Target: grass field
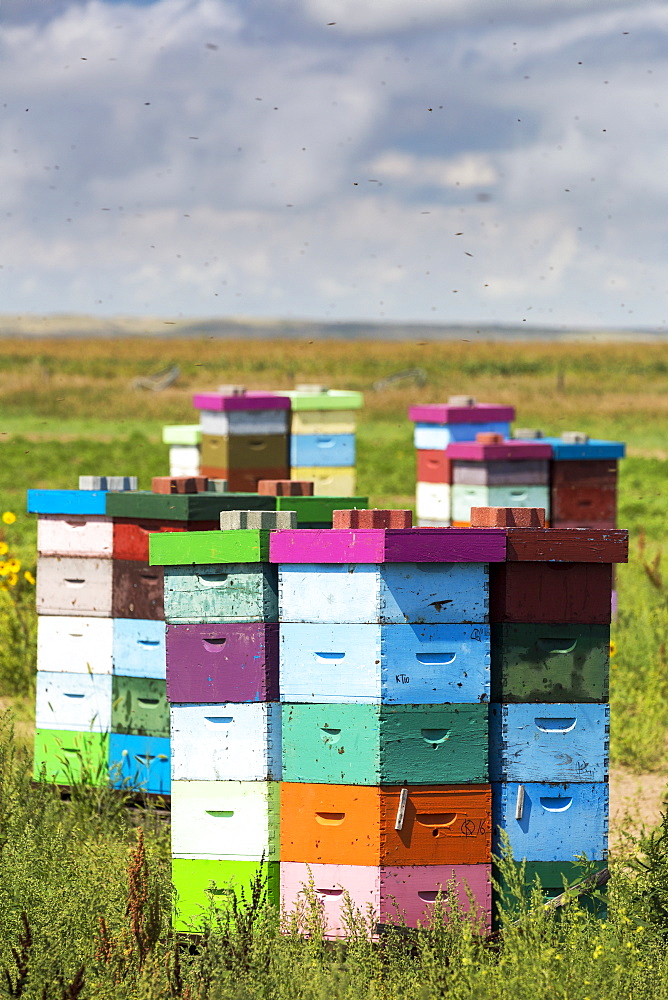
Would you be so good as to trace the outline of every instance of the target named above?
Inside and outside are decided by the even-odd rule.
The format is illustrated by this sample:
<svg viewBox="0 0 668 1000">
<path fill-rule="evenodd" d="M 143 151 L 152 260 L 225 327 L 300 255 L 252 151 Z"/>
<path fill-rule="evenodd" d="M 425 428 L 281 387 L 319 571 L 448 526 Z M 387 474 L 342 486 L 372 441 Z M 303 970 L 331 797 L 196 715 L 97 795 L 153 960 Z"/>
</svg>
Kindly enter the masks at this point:
<svg viewBox="0 0 668 1000">
<path fill-rule="evenodd" d="M 619 525 L 631 530 L 631 561 L 619 570 L 620 613 L 613 632 L 611 751 L 613 763 L 640 772 L 668 770 L 668 582 L 662 562 L 668 501 L 665 489 L 668 449 L 668 347 L 641 345 L 424 344 L 180 341 L 125 341 L 0 341 L 0 512 L 16 513 L 15 523 L 0 522 L 0 541 L 21 564 L 16 585 L 0 593 L 0 695 L 12 699 L 18 714 L 17 731 L 29 736 L 34 662 L 34 588 L 22 574 L 35 572 L 35 519 L 25 513 L 25 490 L 30 487 L 76 487 L 79 473 L 138 474 L 141 488 L 168 471 L 167 448 L 160 443 L 163 424 L 195 422 L 191 393 L 226 383 L 244 383 L 250 388 L 284 389 L 302 381 L 363 390 L 366 396 L 358 431 L 359 492 L 369 494 L 373 506 L 411 506 L 414 492 L 414 454 L 407 406 L 415 401 L 439 401 L 456 392 L 516 406 L 518 426 L 536 426 L 551 434 L 573 429 L 628 442 L 628 456 L 621 468 Z M 541 988 L 564 998 L 668 997 L 664 935 L 668 934 L 668 858 L 665 839 L 649 845 L 650 871 L 629 878 L 619 858 L 610 896 L 610 920 L 601 924 L 571 906 L 562 921 L 524 916 L 506 931 L 504 947 L 483 948 L 466 923 L 434 928 L 416 941 L 394 938 L 376 949 L 358 934 L 345 953 L 324 947 L 316 928 L 308 945 L 297 934 L 279 934 L 277 917 L 263 909 L 234 928 L 215 928 L 198 954 L 179 953 L 167 933 L 169 881 L 167 832 L 154 813 L 144 814 L 146 859 L 130 854 L 131 888 L 125 873 L 136 830 L 115 798 L 80 789 L 71 804 L 63 804 L 47 790 L 31 791 L 18 739 L 0 741 L 0 996 L 53 997 L 278 997 L 523 997 Z M 159 393 L 133 388 L 133 380 L 170 366 L 179 365 L 181 375 L 173 386 Z M 427 382 L 419 389 L 409 377 L 377 392 L 373 382 L 419 366 Z"/>
</svg>

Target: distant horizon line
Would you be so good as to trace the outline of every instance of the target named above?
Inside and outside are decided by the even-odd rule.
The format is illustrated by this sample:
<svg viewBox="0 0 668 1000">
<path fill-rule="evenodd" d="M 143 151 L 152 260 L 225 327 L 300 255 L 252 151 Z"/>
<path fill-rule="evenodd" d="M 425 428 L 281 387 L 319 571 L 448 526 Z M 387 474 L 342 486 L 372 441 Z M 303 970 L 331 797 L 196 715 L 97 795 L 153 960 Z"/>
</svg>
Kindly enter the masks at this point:
<svg viewBox="0 0 668 1000">
<path fill-rule="evenodd" d="M 560 324 L 555 326 L 519 323 L 486 323 L 464 322 L 438 323 L 424 321 L 297 319 L 237 316 L 225 317 L 184 317 L 174 318 L 121 314 L 99 317 L 90 314 L 57 312 L 46 314 L 0 314 L 0 339 L 13 338 L 28 339 L 49 338 L 60 339 L 90 337 L 106 338 L 143 337 L 156 339 L 210 337 L 229 340 L 249 337 L 253 339 L 410 340 L 421 338 L 429 341 L 466 339 L 463 334 L 474 336 L 477 341 L 517 340 L 625 342 L 636 340 L 647 342 L 668 340 L 668 329 L 591 327 Z"/>
</svg>

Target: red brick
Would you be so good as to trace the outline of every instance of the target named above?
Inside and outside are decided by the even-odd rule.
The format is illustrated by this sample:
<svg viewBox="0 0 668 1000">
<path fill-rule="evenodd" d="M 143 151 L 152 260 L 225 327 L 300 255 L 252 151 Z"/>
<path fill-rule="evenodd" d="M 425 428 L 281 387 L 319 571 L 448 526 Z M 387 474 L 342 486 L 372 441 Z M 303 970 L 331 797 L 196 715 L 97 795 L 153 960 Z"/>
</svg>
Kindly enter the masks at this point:
<svg viewBox="0 0 668 1000">
<path fill-rule="evenodd" d="M 480 432 L 476 434 L 476 442 L 482 444 L 503 444 L 504 438 L 502 434 L 491 432 Z"/>
<path fill-rule="evenodd" d="M 413 512 L 409 510 L 374 510 L 335 510 L 332 514 L 332 528 L 413 528 Z"/>
<path fill-rule="evenodd" d="M 314 481 L 290 480 L 267 480 L 259 480 L 257 491 L 259 495 L 272 496 L 314 496 Z"/>
<path fill-rule="evenodd" d="M 208 491 L 208 481 L 207 477 L 201 476 L 191 477 L 187 476 L 173 477 L 166 477 L 153 477 L 152 482 L 152 492 L 160 494 L 190 494 Z"/>
<path fill-rule="evenodd" d="M 385 510 L 379 509 L 363 510 L 353 509 L 333 511 L 332 527 L 336 529 L 403 529 L 412 527 L 412 510 Z"/>
<path fill-rule="evenodd" d="M 506 527 L 545 528 L 545 508 L 475 507 L 471 511 L 471 526 L 480 528 L 487 527 L 492 528 Z"/>
</svg>

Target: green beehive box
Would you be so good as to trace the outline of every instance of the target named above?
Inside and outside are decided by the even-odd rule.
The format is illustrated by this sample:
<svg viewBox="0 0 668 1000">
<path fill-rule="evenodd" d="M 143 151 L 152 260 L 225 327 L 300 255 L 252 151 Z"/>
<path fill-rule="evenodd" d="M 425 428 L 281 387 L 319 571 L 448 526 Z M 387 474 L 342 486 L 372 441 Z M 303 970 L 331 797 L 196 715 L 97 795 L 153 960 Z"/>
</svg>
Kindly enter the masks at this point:
<svg viewBox="0 0 668 1000">
<path fill-rule="evenodd" d="M 166 532 L 152 533 L 149 537 L 149 565 L 178 565 L 182 566 L 229 563 L 256 563 L 269 561 L 269 529 L 234 529 L 191 532 Z"/>
<path fill-rule="evenodd" d="M 44 775 L 45 780 L 61 785 L 85 784 L 91 786 L 106 786 L 109 780 L 109 734 L 77 731 L 37 729 L 35 733 L 34 746 L 34 778 L 40 781 Z"/>
<path fill-rule="evenodd" d="M 520 892 L 525 904 L 530 902 L 535 888 L 539 888 L 542 903 L 547 903 L 564 893 L 568 888 L 574 903 L 593 915 L 602 918 L 606 918 L 607 910 L 606 902 L 599 897 L 606 892 L 606 886 L 596 887 L 587 879 L 587 884 L 571 889 L 586 879 L 583 867 L 574 860 L 539 862 L 511 862 L 515 872 L 512 886 L 497 865 L 493 866 L 492 874 L 501 891 L 494 889 L 494 916 L 497 927 L 500 919 L 500 911 L 507 913 L 514 917 L 518 909 Z M 592 870 L 595 875 L 607 868 L 607 861 L 597 861 L 592 863 Z"/>
<path fill-rule="evenodd" d="M 291 411 L 318 410 L 353 410 L 360 409 L 363 405 L 363 393 L 350 390 L 327 390 L 321 391 L 293 390 L 283 393 L 291 398 Z"/>
<path fill-rule="evenodd" d="M 189 566 L 166 566 L 164 580 L 164 602 L 165 620 L 171 624 L 223 623 L 236 622 L 278 622 L 278 567 L 267 563 L 246 563 L 204 564 Z"/>
<path fill-rule="evenodd" d="M 200 444 L 201 438 L 201 429 L 199 424 L 191 425 L 168 425 L 163 427 L 162 438 L 163 443 L 174 446 L 196 446 Z"/>
<path fill-rule="evenodd" d="M 176 892 L 173 922 L 173 929 L 179 932 L 201 932 L 207 924 L 211 925 L 211 917 L 230 906 L 232 897 L 241 898 L 242 890 L 246 901 L 252 899 L 252 884 L 259 878 L 266 894 L 267 902 L 278 907 L 280 891 L 279 862 L 268 862 L 204 859 L 172 858 L 172 879 Z"/>
<path fill-rule="evenodd" d="M 221 511 L 230 510 L 275 510 L 275 496 L 261 496 L 256 493 L 218 493 L 213 491 L 189 494 L 162 494 L 138 491 L 136 492 L 107 492 L 105 514 L 110 517 L 141 519 L 195 521 L 217 521 Z"/>
<path fill-rule="evenodd" d="M 299 527 L 314 524 L 320 525 L 327 524 L 331 527 L 333 510 L 368 509 L 368 497 L 297 496 L 277 496 L 276 501 L 276 511 L 296 511 L 297 519 Z"/>
<path fill-rule="evenodd" d="M 610 626 L 598 624 L 563 624 L 509 623 L 491 625 L 491 669 L 492 685 L 491 698 L 493 702 L 510 703 L 515 702 L 562 703 L 606 702 L 608 694 Z"/>
<path fill-rule="evenodd" d="M 162 679 L 131 676 L 114 675 L 112 679 L 112 731 L 116 733 L 164 737 L 170 737 L 170 728 L 169 707 L 166 695 L 166 681 Z"/>
<path fill-rule="evenodd" d="M 390 705 L 343 703 L 326 704 L 285 704 L 282 712 L 283 781 L 319 784 L 375 785 L 382 784 L 441 784 L 486 783 L 488 779 L 488 704 Z"/>
</svg>

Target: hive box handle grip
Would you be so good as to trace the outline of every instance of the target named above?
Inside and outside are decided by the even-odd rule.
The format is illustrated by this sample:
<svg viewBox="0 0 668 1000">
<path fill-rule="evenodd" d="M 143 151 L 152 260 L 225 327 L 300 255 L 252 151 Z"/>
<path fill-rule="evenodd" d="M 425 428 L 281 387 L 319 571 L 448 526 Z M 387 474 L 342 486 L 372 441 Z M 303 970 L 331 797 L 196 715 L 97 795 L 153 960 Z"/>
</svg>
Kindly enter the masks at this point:
<svg viewBox="0 0 668 1000">
<path fill-rule="evenodd" d="M 408 789 L 405 787 L 401 789 L 395 823 L 395 830 L 400 831 L 402 830 L 405 816 L 405 811 L 408 798 Z"/>
<path fill-rule="evenodd" d="M 542 651 L 548 654 L 566 654 L 572 652 L 575 648 L 577 644 L 577 639 L 573 640 L 566 638 L 539 638 L 537 641 L 537 647 Z"/>
<path fill-rule="evenodd" d="M 517 794 L 515 812 L 515 818 L 517 821 L 521 821 L 523 817 L 525 790 L 525 786 L 521 783 L 517 790 Z"/>
<path fill-rule="evenodd" d="M 316 812 L 316 821 L 322 825 L 339 825 L 345 820 L 345 813 L 327 812 Z"/>
</svg>

